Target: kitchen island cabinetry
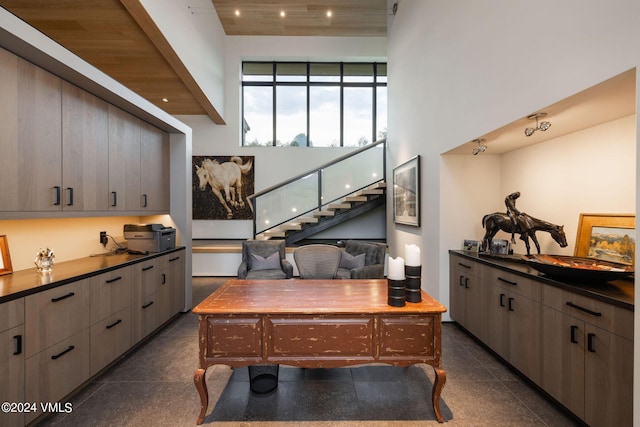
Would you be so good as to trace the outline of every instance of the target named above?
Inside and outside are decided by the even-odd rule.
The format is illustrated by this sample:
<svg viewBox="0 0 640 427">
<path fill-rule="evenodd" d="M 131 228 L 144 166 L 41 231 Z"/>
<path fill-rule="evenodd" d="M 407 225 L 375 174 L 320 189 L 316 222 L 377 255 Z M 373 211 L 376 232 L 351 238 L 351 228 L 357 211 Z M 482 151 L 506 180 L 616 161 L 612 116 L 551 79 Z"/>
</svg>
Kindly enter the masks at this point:
<svg viewBox="0 0 640 427">
<path fill-rule="evenodd" d="M 0 304 L 0 385 L 0 402 L 25 402 L 24 378 L 24 297 L 4 304 Z M 15 410 L 15 412 L 0 412 L 0 425 L 8 427 L 20 427 L 24 425 L 24 412 Z"/>
<path fill-rule="evenodd" d="M 450 251 L 450 267 L 451 317 L 483 342 L 497 354 L 590 426 L 631 425 L 633 416 L 633 323 L 634 313 L 633 280 L 626 280 L 603 284 L 562 282 L 546 276 L 522 263 L 456 251 Z M 455 266 L 461 263 L 469 265 L 479 279 L 486 306 L 486 330 L 492 332 L 483 337 L 474 333 L 474 326 L 463 314 L 462 300 L 456 296 L 460 288 L 460 277 Z"/>
</svg>

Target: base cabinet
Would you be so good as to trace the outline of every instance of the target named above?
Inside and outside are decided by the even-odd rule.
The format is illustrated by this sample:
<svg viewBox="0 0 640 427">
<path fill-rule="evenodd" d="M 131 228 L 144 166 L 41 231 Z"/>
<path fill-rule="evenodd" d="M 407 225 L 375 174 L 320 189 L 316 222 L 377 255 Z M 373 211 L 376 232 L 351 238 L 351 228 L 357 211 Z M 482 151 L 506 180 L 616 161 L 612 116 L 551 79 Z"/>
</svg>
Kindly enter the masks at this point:
<svg viewBox="0 0 640 427">
<path fill-rule="evenodd" d="M 29 411 L 16 407 L 15 412 L 0 412 L 0 427 L 24 426 L 49 413 L 72 410 L 64 398 L 74 391 L 182 310 L 184 306 L 185 270 L 184 250 L 177 250 L 118 267 L 106 272 L 93 275 L 53 288 L 0 304 L 0 401 L 18 404 L 30 403 Z"/>
<path fill-rule="evenodd" d="M 634 311 L 548 284 L 525 275 L 513 273 L 507 268 L 500 268 L 451 253 L 450 268 L 451 317 L 564 406 L 590 426 L 631 426 L 633 422 L 633 333 Z M 468 308 L 474 304 L 484 304 L 484 310 Z M 479 289 L 478 294 L 470 298 L 472 288 Z M 484 325 L 484 329 L 478 329 L 477 325 Z M 482 313 L 475 316 L 468 313 Z"/>
<path fill-rule="evenodd" d="M 24 352 L 24 299 L 23 298 L 0 305 L 0 385 L 0 402 L 6 402 L 21 403 L 25 401 L 24 377 L 25 373 L 24 363 L 25 359 Z M 16 407 L 7 412 L 0 412 L 0 425 L 10 427 L 23 426 L 25 422 L 24 413 Z"/>
</svg>

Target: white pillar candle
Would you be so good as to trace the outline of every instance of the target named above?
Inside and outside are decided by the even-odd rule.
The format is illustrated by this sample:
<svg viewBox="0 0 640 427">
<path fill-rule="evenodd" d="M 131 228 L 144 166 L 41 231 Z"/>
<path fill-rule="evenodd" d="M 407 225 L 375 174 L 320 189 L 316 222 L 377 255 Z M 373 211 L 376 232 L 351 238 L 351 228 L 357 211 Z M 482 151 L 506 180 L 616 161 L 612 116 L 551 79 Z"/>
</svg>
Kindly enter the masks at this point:
<svg viewBox="0 0 640 427">
<path fill-rule="evenodd" d="M 413 244 L 405 244 L 405 257 L 407 266 L 420 266 L 421 264 L 420 253 L 420 249 L 417 245 Z"/>
<path fill-rule="evenodd" d="M 393 258 L 389 257 L 389 265 L 388 278 L 392 280 L 405 280 L 404 267 L 404 259 L 401 257 Z"/>
</svg>

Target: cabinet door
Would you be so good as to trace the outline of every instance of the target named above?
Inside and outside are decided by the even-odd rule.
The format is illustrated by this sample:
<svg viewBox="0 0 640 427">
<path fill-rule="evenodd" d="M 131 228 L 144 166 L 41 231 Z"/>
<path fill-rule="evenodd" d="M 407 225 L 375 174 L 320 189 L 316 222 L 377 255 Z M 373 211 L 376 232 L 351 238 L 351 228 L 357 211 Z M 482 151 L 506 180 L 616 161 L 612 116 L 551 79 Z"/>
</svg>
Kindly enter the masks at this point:
<svg viewBox="0 0 640 427">
<path fill-rule="evenodd" d="M 486 293 L 487 331 L 490 331 L 487 335 L 486 344 L 503 358 L 508 359 L 509 343 L 508 344 L 509 332 L 509 319 L 507 307 L 508 297 L 508 292 L 502 287 L 498 285 L 487 283 Z"/>
<path fill-rule="evenodd" d="M 62 176 L 61 167 L 61 82 L 59 78 L 28 62 L 4 50 L 0 50 L 0 130 L 0 160 L 3 164 L 0 168 L 0 180 L 4 189 L 0 194 L 0 206 L 2 211 L 56 211 L 61 209 L 62 190 L 61 185 Z"/>
<path fill-rule="evenodd" d="M 90 278 L 90 302 L 91 324 L 92 325 L 131 305 L 132 301 L 132 272 L 135 266 L 128 266 Z"/>
<path fill-rule="evenodd" d="M 541 376 L 541 355 L 542 351 L 541 318 L 541 304 L 513 292 L 508 295 L 507 304 L 507 311 L 509 314 L 509 335 L 508 339 L 509 345 L 508 359 L 511 364 L 536 384 L 540 384 Z"/>
<path fill-rule="evenodd" d="M 25 402 L 25 394 L 24 345 L 23 341 L 24 333 L 24 326 L 21 325 L 0 333 L 0 385 L 0 402 L 9 402 L 20 403 Z M 10 427 L 22 427 L 24 424 L 24 414 L 19 412 L 13 413 L 7 413 L 3 411 L 0 414 L 0 425 Z"/>
<path fill-rule="evenodd" d="M 141 178 L 141 209 L 147 211 L 156 211 L 169 212 L 169 206 L 170 166 L 169 157 L 169 135 L 162 131 L 148 124 L 143 122 L 141 126 L 141 164 L 140 168 Z"/>
<path fill-rule="evenodd" d="M 165 321 L 183 309 L 185 305 L 184 280 L 185 280 L 185 262 L 183 253 L 173 253 L 163 257 L 162 263 L 163 267 L 162 271 L 159 298 L 161 302 L 162 310 L 162 321 Z"/>
<path fill-rule="evenodd" d="M 633 341 L 620 337 L 602 329 L 586 324 L 585 377 L 585 415 L 584 419 L 590 426 L 631 426 L 633 422 Z"/>
<path fill-rule="evenodd" d="M 140 209 L 140 120 L 125 112 L 115 107 L 110 105 L 109 112 L 109 209 L 115 211 L 136 211 Z"/>
<path fill-rule="evenodd" d="M 63 209 L 73 211 L 108 211 L 109 172 L 108 168 L 109 154 L 109 125 L 108 104 L 100 99 L 73 85 L 63 82 L 62 89 L 62 124 L 63 198 Z"/>
<path fill-rule="evenodd" d="M 542 372 L 541 385 L 549 394 L 560 402 L 578 417 L 583 418 L 585 405 L 584 397 L 585 377 L 584 365 L 585 335 L 584 322 L 576 318 L 550 308 L 542 306 L 542 335 L 544 336 L 542 358 Z"/>
<path fill-rule="evenodd" d="M 91 326 L 90 337 L 91 350 L 90 365 L 90 374 L 94 375 L 129 349 L 132 345 L 132 334 L 133 330 L 132 317 L 132 306 L 128 307 L 105 318 Z"/>
</svg>

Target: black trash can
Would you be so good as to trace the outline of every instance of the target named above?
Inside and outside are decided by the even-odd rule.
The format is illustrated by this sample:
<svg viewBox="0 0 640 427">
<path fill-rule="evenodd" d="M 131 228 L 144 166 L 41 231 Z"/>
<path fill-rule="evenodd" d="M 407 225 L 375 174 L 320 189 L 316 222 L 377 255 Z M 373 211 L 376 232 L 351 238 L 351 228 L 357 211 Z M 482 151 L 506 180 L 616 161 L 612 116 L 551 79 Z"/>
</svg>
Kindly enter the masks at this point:
<svg viewBox="0 0 640 427">
<path fill-rule="evenodd" d="M 272 392 L 277 388 L 278 384 L 279 364 L 271 364 L 269 365 L 252 365 L 248 367 L 250 386 L 251 391 L 257 394 L 266 394 Z"/>
</svg>

